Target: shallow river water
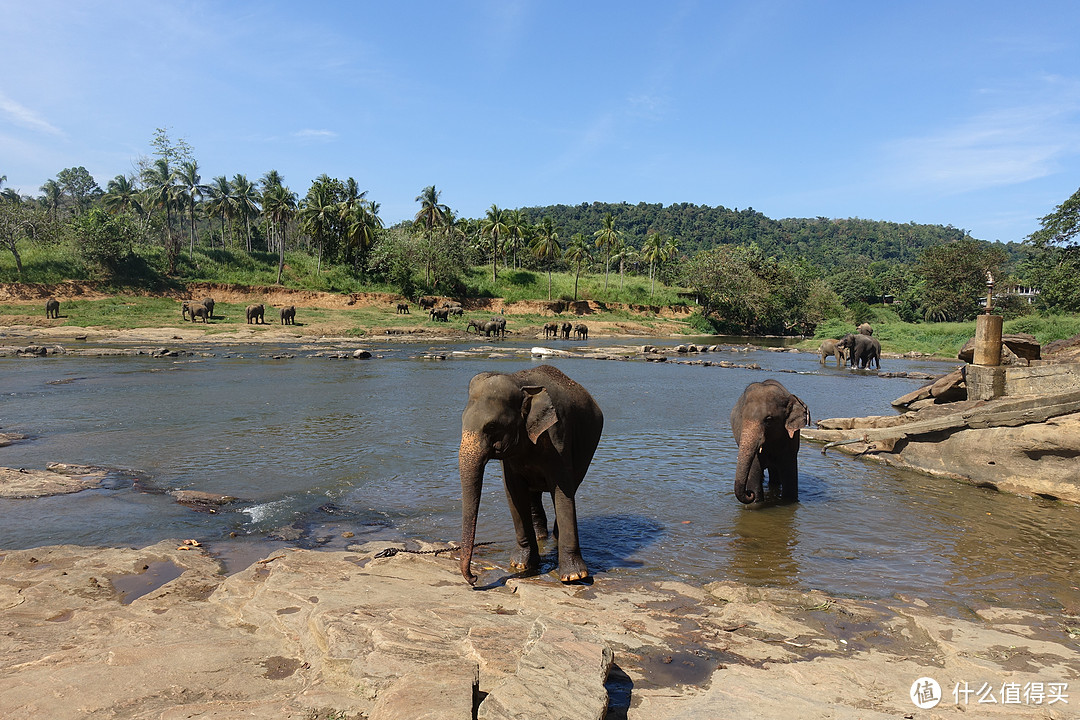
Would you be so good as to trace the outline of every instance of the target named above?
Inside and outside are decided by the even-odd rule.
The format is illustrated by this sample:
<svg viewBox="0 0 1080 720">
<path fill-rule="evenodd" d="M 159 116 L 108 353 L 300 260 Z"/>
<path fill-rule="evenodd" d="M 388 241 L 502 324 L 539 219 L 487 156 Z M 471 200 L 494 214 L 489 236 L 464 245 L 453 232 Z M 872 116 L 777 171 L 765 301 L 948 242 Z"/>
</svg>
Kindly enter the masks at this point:
<svg viewBox="0 0 1080 720">
<path fill-rule="evenodd" d="M 37 500 L 0 500 L 0 549 L 16 549 L 55 544 L 142 546 L 167 538 L 196 538 L 228 557 L 260 557 L 281 542 L 340 548 L 365 539 L 409 539 L 457 542 L 460 534 L 460 494 L 456 455 L 468 380 L 479 371 L 510 372 L 542 362 L 529 356 L 530 343 L 508 343 L 471 355 L 477 344 L 430 346 L 362 343 L 376 355 L 368 361 L 311 357 L 318 348 L 249 346 L 200 348 L 213 357 L 53 357 L 41 359 L 0 358 L 0 428 L 31 438 L 0 450 L 0 466 L 42 468 L 51 460 L 124 469 L 102 489 Z M 747 383 L 774 376 L 809 405 L 813 418 L 892 413 L 888 401 L 926 382 L 821 367 L 813 354 L 761 350 L 701 356 L 761 366 L 761 370 L 569 358 L 548 360 L 589 389 L 605 413 L 604 436 L 578 498 L 583 554 L 594 575 L 633 579 L 730 580 L 872 598 L 903 596 L 958 610 L 990 604 L 1048 610 L 1080 607 L 1080 507 L 1019 497 L 883 467 L 804 443 L 800 456 L 800 503 L 754 511 L 739 505 L 732 491 L 737 448 L 727 421 L 732 405 Z M 496 462 L 487 471 L 476 541 L 496 541 L 476 556 L 494 578 L 504 571 L 514 536 Z M 158 490 L 190 489 L 238 496 L 242 501 L 216 513 L 195 512 Z M 948 364 L 886 359 L 884 369 L 942 373 Z M 544 570 L 552 569 L 555 554 L 548 547 Z"/>
</svg>

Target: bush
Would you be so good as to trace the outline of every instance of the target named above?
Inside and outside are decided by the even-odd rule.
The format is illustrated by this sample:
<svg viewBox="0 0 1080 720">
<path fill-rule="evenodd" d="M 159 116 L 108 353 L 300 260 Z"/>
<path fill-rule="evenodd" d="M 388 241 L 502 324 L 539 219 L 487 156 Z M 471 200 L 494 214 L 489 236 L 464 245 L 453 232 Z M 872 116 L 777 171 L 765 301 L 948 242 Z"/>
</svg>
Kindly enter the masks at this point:
<svg viewBox="0 0 1080 720">
<path fill-rule="evenodd" d="M 87 263 L 98 268 L 108 277 L 116 275 L 132 251 L 133 244 L 139 236 L 139 231 L 134 221 L 128 213 L 112 215 L 100 208 L 93 208 L 72 222 L 76 243 L 80 253 Z"/>
</svg>

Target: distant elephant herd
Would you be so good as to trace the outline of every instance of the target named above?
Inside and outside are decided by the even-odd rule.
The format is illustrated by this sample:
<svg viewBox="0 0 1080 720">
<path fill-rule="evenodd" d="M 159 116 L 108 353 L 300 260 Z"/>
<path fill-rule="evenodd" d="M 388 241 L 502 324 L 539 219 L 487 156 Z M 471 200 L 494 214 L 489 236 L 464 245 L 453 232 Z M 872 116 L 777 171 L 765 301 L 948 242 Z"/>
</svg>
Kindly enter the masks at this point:
<svg viewBox="0 0 1080 720">
<path fill-rule="evenodd" d="M 194 323 L 198 317 L 205 323 L 214 317 L 215 302 L 212 298 L 208 297 L 201 300 L 191 300 L 183 301 L 181 307 L 182 316 L 185 320 L 189 318 Z M 265 316 L 266 308 L 264 304 L 251 304 L 246 307 L 245 311 L 246 323 L 251 324 L 265 324 Z M 281 325 L 295 325 L 296 310 L 294 305 L 280 308 L 279 316 Z"/>
<path fill-rule="evenodd" d="M 582 323 L 573 324 L 567 321 L 561 323 L 557 322 L 549 322 L 544 325 L 544 333 L 545 339 L 560 339 L 569 340 L 572 332 L 577 340 L 588 340 L 588 326 Z"/>
<path fill-rule="evenodd" d="M 880 369 L 881 344 L 873 335 L 873 329 L 867 322 L 858 325 L 855 333 L 850 333 L 839 339 L 827 339 L 822 342 L 819 348 L 819 363 L 825 364 L 828 357 L 835 357 L 837 368 L 849 365 L 854 368 L 867 369 L 873 364 L 876 369 Z"/>
</svg>

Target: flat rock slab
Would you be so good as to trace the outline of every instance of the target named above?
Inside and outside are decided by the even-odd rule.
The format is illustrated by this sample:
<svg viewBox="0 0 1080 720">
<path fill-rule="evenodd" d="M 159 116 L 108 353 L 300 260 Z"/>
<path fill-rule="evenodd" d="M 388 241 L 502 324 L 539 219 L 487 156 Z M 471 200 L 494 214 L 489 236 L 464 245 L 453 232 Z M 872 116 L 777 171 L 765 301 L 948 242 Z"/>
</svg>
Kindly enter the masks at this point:
<svg viewBox="0 0 1080 720">
<path fill-rule="evenodd" d="M 600 575 L 589 585 L 564 585 L 545 576 L 521 579 L 502 569 L 487 570 L 491 590 L 476 591 L 461 580 L 455 559 L 443 555 L 374 557 L 387 543 L 373 543 L 336 552 L 283 549 L 228 577 L 198 546 L 180 552 L 175 539 L 142 549 L 46 547 L 0 553 L 0 705 L 6 718 L 157 720 L 272 720 L 509 717 L 534 719 L 624 717 L 635 720 L 789 717 L 801 718 L 956 717 L 1065 718 L 1074 711 L 1080 652 L 1065 617 L 1010 609 L 959 618 L 937 616 L 914 600 L 902 607 L 728 583 L 699 587 L 676 582 L 639 584 Z M 915 709 L 908 695 L 914 680 L 934 676 L 946 689 L 961 680 L 1001 683 L 1074 682 L 1069 706 L 1024 705 L 955 707 L 950 698 L 929 715 Z M 158 578 L 134 594 L 123 590 L 157 570 Z M 609 668 L 620 690 L 604 690 Z"/>
<path fill-rule="evenodd" d="M 0 498 L 18 499 L 27 498 L 34 498 L 73 493 L 100 486 L 105 476 L 105 471 L 95 471 L 87 474 L 75 475 L 51 470 L 17 469 L 0 467 Z"/>
</svg>

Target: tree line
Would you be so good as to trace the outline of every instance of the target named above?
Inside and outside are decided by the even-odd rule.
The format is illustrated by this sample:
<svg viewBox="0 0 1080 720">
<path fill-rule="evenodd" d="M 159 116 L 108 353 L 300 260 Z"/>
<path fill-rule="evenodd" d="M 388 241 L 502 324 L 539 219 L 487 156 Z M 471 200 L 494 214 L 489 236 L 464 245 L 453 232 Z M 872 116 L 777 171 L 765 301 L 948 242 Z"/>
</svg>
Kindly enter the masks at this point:
<svg viewBox="0 0 1080 720">
<path fill-rule="evenodd" d="M 1077 233 L 1080 199 L 1075 195 L 1041 221 L 1042 227 L 1023 244 L 985 243 L 954 227 L 851 219 L 771 219 L 754 210 L 678 204 L 589 203 L 508 209 L 492 205 L 482 218 L 460 217 L 432 184 L 418 194 L 414 219 L 385 228 L 375 203 L 353 178 L 316 177 L 303 196 L 290 189 L 279 172 L 270 169 L 255 181 L 240 173 L 204 179 L 191 147 L 158 128 L 151 142 L 152 154 L 136 161 L 136 172 L 111 179 L 103 190 L 84 167 L 66 168 L 42 185 L 38 197 L 23 197 L 0 182 L 0 240 L 14 257 L 17 278 L 23 277 L 20 243 L 57 244 L 66 238 L 99 273 L 122 281 L 125 264 L 145 246 L 164 249 L 163 275 L 176 277 L 182 256 L 215 251 L 277 256 L 277 282 L 282 282 L 286 251 L 310 254 L 320 275 L 325 265 L 342 266 L 361 283 L 386 283 L 413 297 L 422 293 L 469 294 L 469 277 L 486 264 L 494 284 L 502 271 L 524 269 L 547 273 L 549 299 L 553 271 L 573 274 L 575 300 L 581 274 L 603 273 L 605 294 L 613 274 L 648 277 L 651 295 L 657 282 L 684 287 L 701 302 L 704 317 L 720 332 L 805 333 L 827 318 L 865 314 L 870 304 L 889 303 L 902 319 L 916 321 L 965 320 L 977 313 L 989 271 L 1001 287 L 1020 282 L 1040 287 L 1040 310 L 1080 312 Z M 1005 298 L 1000 304 L 1011 314 L 1029 310 Z"/>
</svg>

